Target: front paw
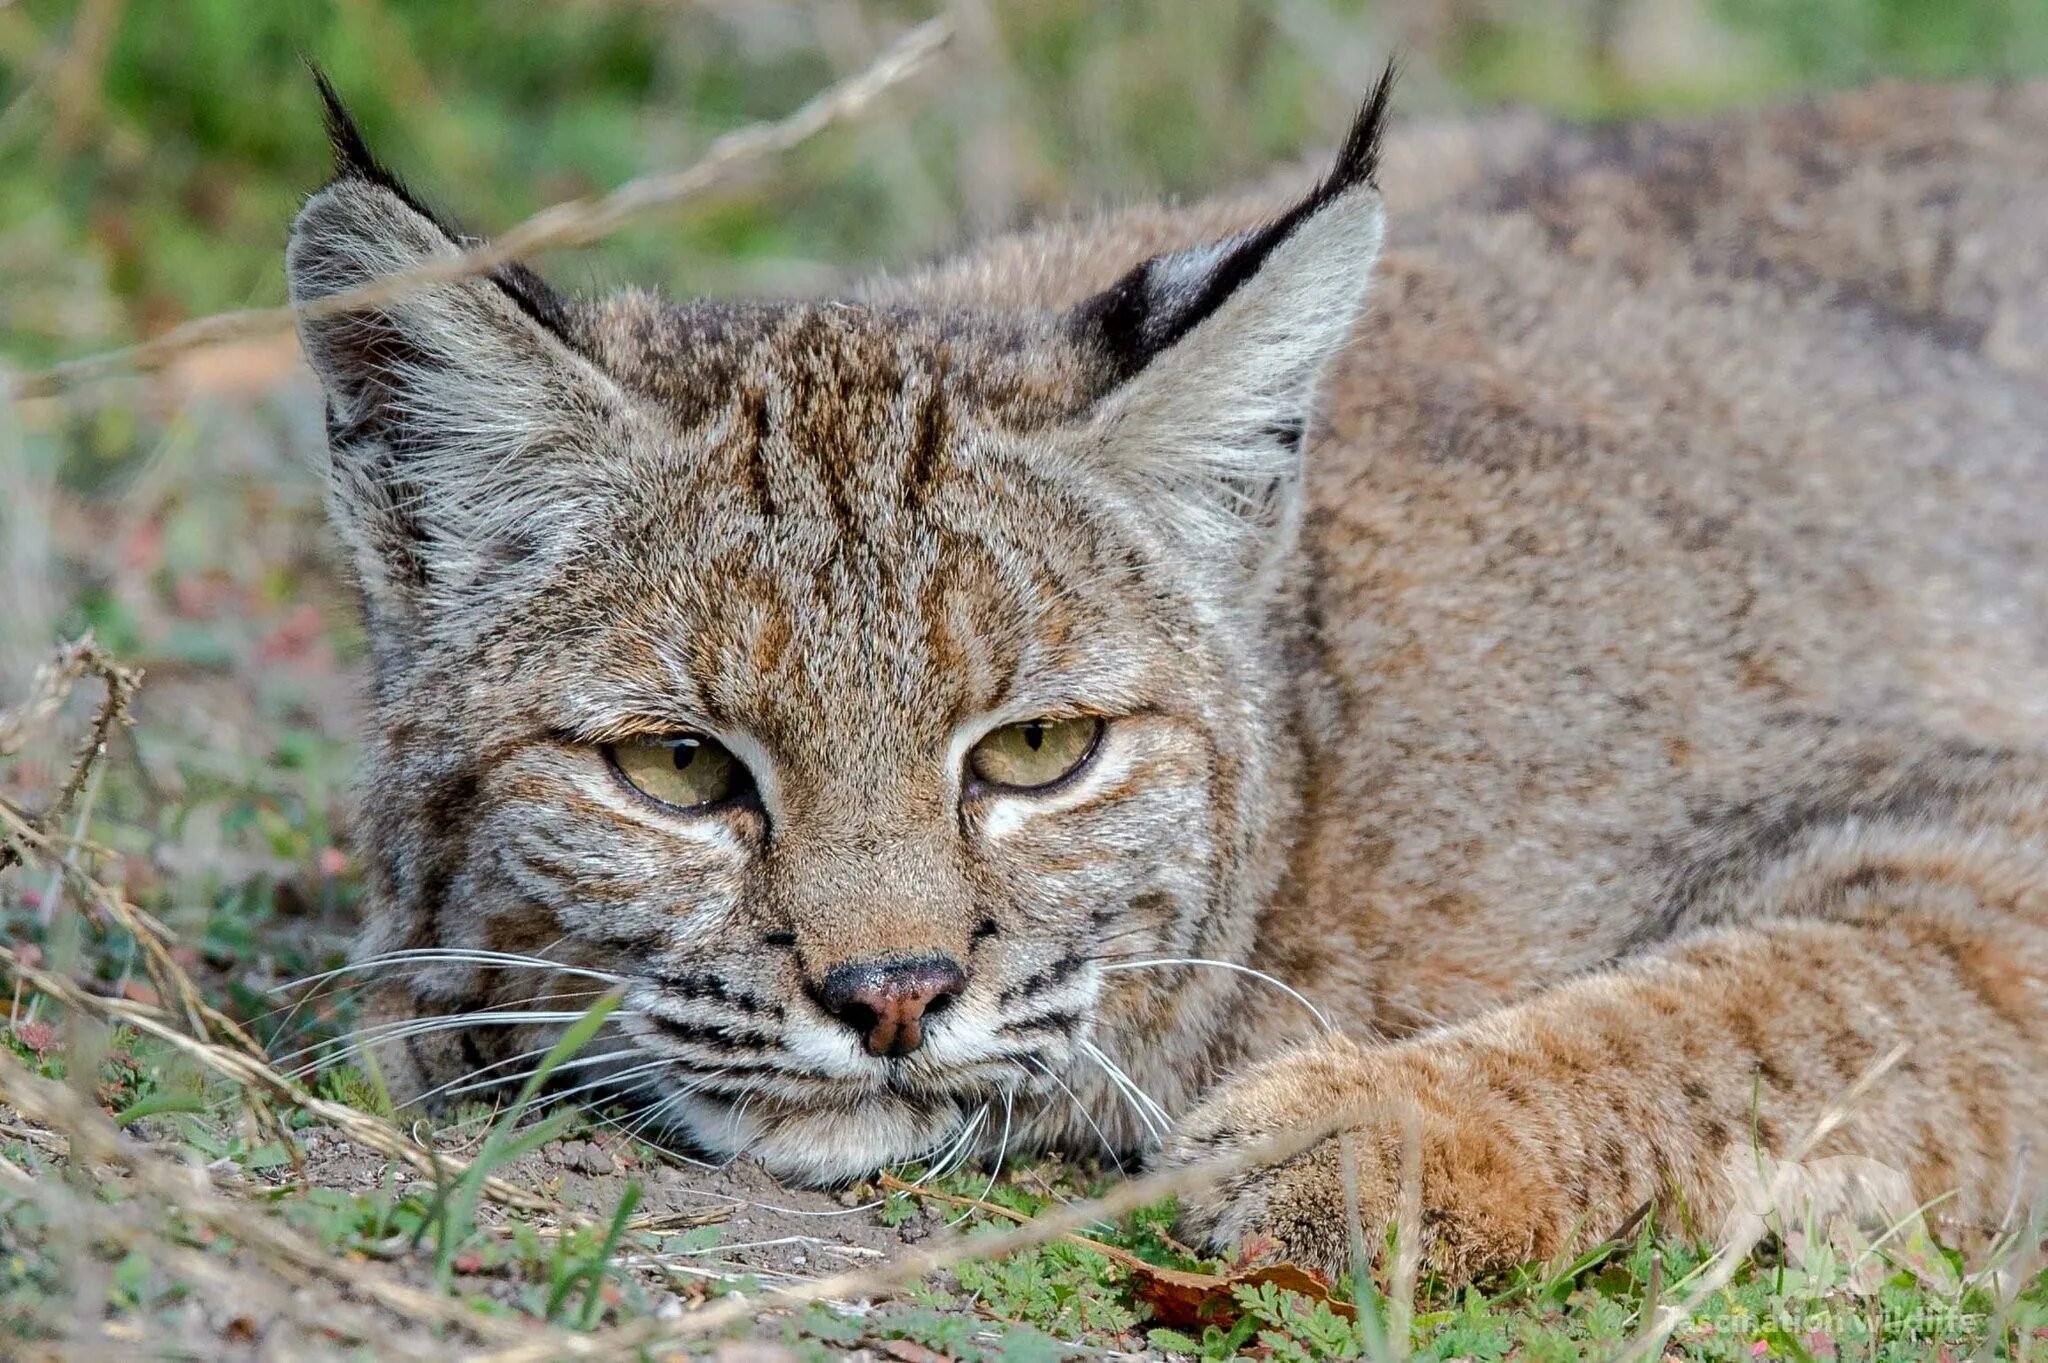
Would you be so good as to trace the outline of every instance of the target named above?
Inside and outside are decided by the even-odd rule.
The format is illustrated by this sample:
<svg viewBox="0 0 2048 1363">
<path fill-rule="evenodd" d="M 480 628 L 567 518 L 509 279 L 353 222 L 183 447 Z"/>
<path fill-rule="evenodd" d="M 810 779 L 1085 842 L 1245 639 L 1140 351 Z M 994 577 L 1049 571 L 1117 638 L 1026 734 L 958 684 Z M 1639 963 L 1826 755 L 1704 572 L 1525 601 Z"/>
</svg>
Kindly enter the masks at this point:
<svg viewBox="0 0 2048 1363">
<path fill-rule="evenodd" d="M 1290 1133 L 1332 1132 L 1273 1162 L 1230 1168 L 1215 1183 L 1182 1197 L 1184 1232 L 1218 1250 L 1254 1237 L 1271 1238 L 1280 1257 L 1337 1275 L 1349 1265 L 1355 1225 L 1370 1256 L 1381 1257 L 1390 1225 L 1416 1237 L 1422 1269 L 1454 1284 L 1559 1252 L 1570 1226 L 1565 1195 L 1542 1177 L 1540 1161 L 1477 1102 L 1449 1092 L 1401 1054 L 1331 1040 L 1286 1055 L 1222 1085 L 1184 1119 L 1165 1145 L 1164 1158 L 1169 1168 L 1231 1160 L 1259 1147 L 1285 1142 Z M 1402 1211 L 1404 1186 L 1410 1190 L 1413 1227 Z M 1355 1193 L 1347 1195 L 1347 1164 Z"/>
</svg>

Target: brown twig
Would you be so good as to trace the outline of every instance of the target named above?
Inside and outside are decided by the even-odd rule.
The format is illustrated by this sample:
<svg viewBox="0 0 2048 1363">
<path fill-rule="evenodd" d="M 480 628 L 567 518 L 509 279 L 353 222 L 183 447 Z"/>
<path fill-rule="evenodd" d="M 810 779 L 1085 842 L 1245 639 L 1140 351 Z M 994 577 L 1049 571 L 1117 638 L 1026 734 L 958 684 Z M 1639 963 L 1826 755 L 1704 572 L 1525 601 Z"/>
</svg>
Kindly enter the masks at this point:
<svg viewBox="0 0 2048 1363">
<path fill-rule="evenodd" d="M 654 212 L 675 207 L 717 185 L 753 163 L 791 150 L 836 124 L 864 112 L 884 94 L 920 71 L 951 38 L 951 22 L 942 16 L 915 27 L 862 73 L 826 88 L 784 119 L 748 125 L 718 137 L 699 161 L 684 169 L 635 179 L 598 198 L 558 204 L 536 214 L 494 240 L 302 305 L 218 314 L 194 320 L 153 340 L 20 375 L 13 391 L 17 398 L 45 397 L 118 373 L 159 369 L 177 357 L 204 347 L 286 333 L 298 322 L 375 307 L 418 287 L 473 277 L 542 252 L 593 243 Z"/>
</svg>

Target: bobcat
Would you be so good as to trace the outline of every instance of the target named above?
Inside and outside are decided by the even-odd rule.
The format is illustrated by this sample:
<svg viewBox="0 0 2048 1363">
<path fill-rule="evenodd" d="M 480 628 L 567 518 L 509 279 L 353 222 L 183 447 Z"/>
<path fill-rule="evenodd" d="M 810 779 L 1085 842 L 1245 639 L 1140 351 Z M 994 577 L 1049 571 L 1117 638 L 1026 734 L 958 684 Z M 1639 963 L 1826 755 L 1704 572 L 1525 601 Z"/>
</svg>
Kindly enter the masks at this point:
<svg viewBox="0 0 2048 1363">
<path fill-rule="evenodd" d="M 1276 191 L 1046 227 L 823 303 L 677 303 L 640 292 L 573 302 L 517 267 L 302 324 L 329 409 L 332 520 L 352 559 L 373 644 L 374 708 L 362 831 L 374 896 L 359 958 L 377 984 L 358 1040 L 403 1094 L 429 1098 L 519 1076 L 569 1019 L 614 985 L 623 998 L 573 1083 L 716 1155 L 748 1154 L 786 1179 L 830 1184 L 899 1160 L 1058 1147 L 1176 1164 L 1256 1148 L 1276 1131 L 1337 1133 L 1188 1199 L 1191 1231 L 1219 1243 L 1260 1231 L 1301 1261 L 1344 1263 L 1356 1204 L 1370 1234 L 1392 1216 L 1414 1151 L 1424 1264 L 1452 1281 L 1572 1249 L 1650 1205 L 1701 1221 L 1729 1211 L 1742 1158 L 1791 1154 L 1820 1114 L 1904 1043 L 1816 1151 L 1882 1161 L 1965 1240 L 2042 1192 L 2048 1091 L 2048 87 L 1872 90 L 1703 124 L 1566 130 L 1515 118 L 1404 133 L 1382 155 L 1383 79 L 1326 174 Z M 287 271 L 299 304 L 453 253 L 462 243 L 378 162 L 327 91 L 338 170 L 293 224 Z M 1382 177 L 1401 211 L 1384 252 Z"/>
</svg>

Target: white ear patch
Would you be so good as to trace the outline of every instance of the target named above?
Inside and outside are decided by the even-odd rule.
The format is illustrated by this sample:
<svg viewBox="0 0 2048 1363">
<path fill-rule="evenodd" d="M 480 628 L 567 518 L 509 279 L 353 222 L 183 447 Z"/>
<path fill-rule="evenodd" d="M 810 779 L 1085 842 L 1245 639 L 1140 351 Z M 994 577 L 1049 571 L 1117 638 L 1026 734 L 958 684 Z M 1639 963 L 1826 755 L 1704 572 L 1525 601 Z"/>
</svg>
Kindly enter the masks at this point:
<svg viewBox="0 0 2048 1363">
<path fill-rule="evenodd" d="M 1298 463 L 1300 434 L 1311 419 L 1320 377 L 1347 340 L 1363 307 L 1382 238 L 1382 199 L 1372 187 L 1362 186 L 1339 196 L 1294 229 L 1217 309 L 1101 403 L 1088 422 L 1072 434 L 1076 458 L 1168 503 L 1176 524 L 1197 539 L 1229 543 L 1265 508 L 1266 489 L 1291 479 Z M 1192 280 L 1205 262 L 1175 258 L 1154 265 L 1169 286 L 1175 277 Z"/>
<path fill-rule="evenodd" d="M 1108 476 L 1194 557 L 1257 573 L 1277 559 L 1276 546 L 1290 537 L 1299 509 L 1297 467 L 1321 376 L 1345 343 L 1363 305 L 1382 239 L 1382 202 L 1374 177 L 1394 76 L 1390 66 L 1362 105 L 1328 175 L 1291 207 L 1264 225 L 1218 242 L 1153 258 L 1073 309 L 1067 321 L 1075 343 L 1099 365 L 1107 389 L 1087 417 L 1064 433 L 1056 458 L 1065 466 Z"/>
<path fill-rule="evenodd" d="M 325 390 L 329 409 L 332 517 L 352 553 L 373 605 L 396 615 L 415 613 L 427 602 L 445 608 L 529 558 L 568 542 L 608 500 L 605 461 L 583 455 L 598 447 L 617 449 L 634 410 L 612 380 L 567 343 L 548 320 L 528 307 L 538 283 L 522 276 L 524 293 L 510 279 L 474 278 L 420 286 L 365 309 L 300 320 L 301 343 Z M 441 226 L 394 189 L 370 180 L 343 177 L 312 197 L 295 222 L 286 256 L 292 301 L 301 304 L 454 255 L 461 247 Z"/>
</svg>

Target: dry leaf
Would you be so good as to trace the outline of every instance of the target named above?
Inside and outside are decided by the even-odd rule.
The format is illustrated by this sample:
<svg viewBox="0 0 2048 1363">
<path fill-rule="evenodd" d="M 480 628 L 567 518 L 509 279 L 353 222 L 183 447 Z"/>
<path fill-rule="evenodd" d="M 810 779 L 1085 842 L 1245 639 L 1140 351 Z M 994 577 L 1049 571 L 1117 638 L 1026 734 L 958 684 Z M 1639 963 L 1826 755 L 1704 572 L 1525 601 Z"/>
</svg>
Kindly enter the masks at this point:
<svg viewBox="0 0 2048 1363">
<path fill-rule="evenodd" d="M 1332 1297 L 1329 1280 L 1312 1270 L 1287 1262 L 1246 1267 L 1257 1253 L 1271 1253 L 1278 1243 L 1270 1237 L 1254 1237 L 1241 1249 L 1237 1267 L 1224 1276 L 1157 1266 L 1124 1248 L 1072 1233 L 1063 1239 L 1109 1258 L 1129 1272 L 1135 1295 L 1150 1307 L 1155 1323 L 1178 1329 L 1213 1324 L 1226 1328 L 1239 1314 L 1233 1292 L 1239 1287 L 1271 1284 L 1327 1306 L 1345 1319 L 1355 1319 L 1355 1307 Z M 1030 1217 L 1000 1205 L 923 1188 L 884 1172 L 879 1181 L 883 1189 L 971 1208 L 1018 1223 L 1029 1223 Z"/>
<path fill-rule="evenodd" d="M 1137 1297 L 1150 1307 L 1155 1323 L 1181 1329 L 1211 1325 L 1227 1328 L 1239 1314 L 1234 1294 L 1239 1287 L 1256 1287 L 1267 1283 L 1329 1306 L 1332 1311 L 1347 1319 L 1355 1319 L 1355 1307 L 1332 1297 L 1330 1284 L 1319 1272 L 1286 1262 L 1239 1270 L 1224 1276 L 1165 1268 L 1140 1261 L 1126 1261 Z"/>
</svg>

